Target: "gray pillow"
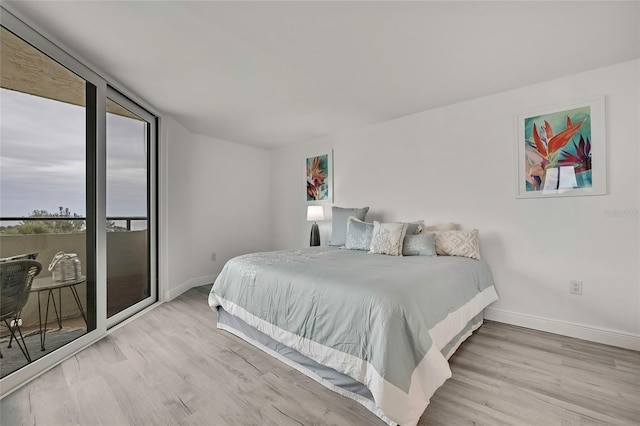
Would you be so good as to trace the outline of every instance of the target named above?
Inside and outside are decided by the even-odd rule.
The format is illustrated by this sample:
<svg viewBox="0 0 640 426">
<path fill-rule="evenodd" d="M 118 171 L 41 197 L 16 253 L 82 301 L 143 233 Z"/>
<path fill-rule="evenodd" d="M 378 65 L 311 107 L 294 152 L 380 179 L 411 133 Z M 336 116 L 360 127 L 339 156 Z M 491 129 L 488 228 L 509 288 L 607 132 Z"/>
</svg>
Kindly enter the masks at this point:
<svg viewBox="0 0 640 426">
<path fill-rule="evenodd" d="M 331 238 L 329 242 L 329 246 L 344 246 L 346 242 L 347 223 L 347 219 L 352 216 L 364 222 L 369 207 L 357 208 L 344 208 L 333 206 L 332 209 L 332 229 Z"/>
<path fill-rule="evenodd" d="M 435 247 L 435 233 L 422 233 L 424 234 L 410 235 L 406 235 L 403 242 L 403 248 L 402 252 L 403 256 L 435 256 L 437 255 Z"/>
<path fill-rule="evenodd" d="M 362 221 L 350 215 L 347 220 L 347 227 L 345 248 L 351 250 L 364 250 L 369 251 L 374 228 L 374 224 Z"/>
<path fill-rule="evenodd" d="M 424 225 L 424 221 L 420 220 L 415 222 L 407 223 L 407 230 L 406 235 L 413 235 L 417 234 Z"/>
</svg>

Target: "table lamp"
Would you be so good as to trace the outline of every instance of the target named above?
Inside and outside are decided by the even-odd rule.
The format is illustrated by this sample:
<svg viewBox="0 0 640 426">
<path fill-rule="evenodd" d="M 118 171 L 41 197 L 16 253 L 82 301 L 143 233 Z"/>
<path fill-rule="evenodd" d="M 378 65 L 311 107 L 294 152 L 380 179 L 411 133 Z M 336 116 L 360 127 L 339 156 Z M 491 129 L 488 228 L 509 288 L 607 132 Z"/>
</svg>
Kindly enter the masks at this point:
<svg viewBox="0 0 640 426">
<path fill-rule="evenodd" d="M 324 213 L 323 206 L 308 206 L 307 211 L 307 221 L 312 221 L 314 222 L 311 228 L 310 241 L 310 246 L 320 246 L 320 238 L 319 229 L 316 221 L 320 220 L 324 220 Z"/>
</svg>

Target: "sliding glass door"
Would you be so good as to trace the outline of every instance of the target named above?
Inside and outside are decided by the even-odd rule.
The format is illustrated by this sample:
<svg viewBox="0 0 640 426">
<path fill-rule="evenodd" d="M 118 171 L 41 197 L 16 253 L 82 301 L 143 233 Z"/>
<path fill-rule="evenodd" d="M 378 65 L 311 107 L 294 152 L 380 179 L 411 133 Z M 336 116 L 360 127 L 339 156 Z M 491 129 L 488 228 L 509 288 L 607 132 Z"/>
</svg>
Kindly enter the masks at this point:
<svg viewBox="0 0 640 426">
<path fill-rule="evenodd" d="M 157 117 L 111 87 L 105 79 L 60 49 L 3 8 L 1 13 L 0 132 L 0 274 L 2 284 L 0 330 L 0 397 L 108 332 L 108 328 L 157 301 L 156 242 L 156 173 Z M 32 280 L 19 272 L 28 266 L 36 275 Z"/>
<path fill-rule="evenodd" d="M 94 109 L 87 100 L 95 98 L 96 87 L 3 27 L 1 31 L 2 77 L 0 87 L 0 137 L 0 250 L 2 318 L 0 322 L 0 351 L 3 357 L 0 363 L 0 376 L 4 377 L 69 343 L 95 328 L 95 298 L 88 299 L 87 295 L 95 295 L 95 278 L 89 276 L 96 252 L 90 243 L 95 232 L 94 222 L 86 218 L 92 209 L 93 195 L 87 191 L 88 176 L 94 168 L 91 145 L 95 144 L 95 137 L 87 138 L 87 129 L 96 127 Z M 26 258 L 39 262 L 41 268 L 32 281 L 17 276 L 15 271 Z M 20 300 L 21 286 L 28 294 Z"/>
<path fill-rule="evenodd" d="M 156 235 L 151 231 L 155 226 L 153 187 L 154 162 L 155 118 L 149 113 L 114 90 L 109 90 L 106 102 L 106 143 L 107 165 L 106 171 L 107 251 L 107 310 L 108 324 L 112 325 L 127 317 L 132 313 L 156 301 L 154 240 Z"/>
</svg>

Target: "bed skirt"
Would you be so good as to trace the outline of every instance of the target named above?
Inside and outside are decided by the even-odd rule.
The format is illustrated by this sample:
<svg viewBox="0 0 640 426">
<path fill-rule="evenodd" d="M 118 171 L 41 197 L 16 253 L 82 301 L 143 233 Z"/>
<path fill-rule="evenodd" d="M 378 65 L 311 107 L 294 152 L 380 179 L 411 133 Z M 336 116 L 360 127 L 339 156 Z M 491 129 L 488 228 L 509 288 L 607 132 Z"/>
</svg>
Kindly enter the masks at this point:
<svg viewBox="0 0 640 426">
<path fill-rule="evenodd" d="M 265 352 L 333 391 L 358 402 L 389 425 L 396 426 L 397 424 L 386 416 L 377 406 L 371 393 L 366 386 L 350 377 L 331 368 L 320 364 L 297 351 L 277 341 L 249 325 L 241 319 L 225 311 L 222 307 L 218 307 L 218 328 L 233 334 Z M 473 318 L 462 331 L 441 350 L 442 354 L 448 359 L 471 334 L 483 324 L 483 311 Z"/>
</svg>

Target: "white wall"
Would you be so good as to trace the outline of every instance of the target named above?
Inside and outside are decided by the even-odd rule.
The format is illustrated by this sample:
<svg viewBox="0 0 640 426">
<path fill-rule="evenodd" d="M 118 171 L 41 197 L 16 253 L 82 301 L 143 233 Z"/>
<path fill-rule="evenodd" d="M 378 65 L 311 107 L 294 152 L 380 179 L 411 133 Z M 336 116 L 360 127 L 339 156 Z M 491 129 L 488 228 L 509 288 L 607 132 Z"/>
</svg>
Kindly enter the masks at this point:
<svg viewBox="0 0 640 426">
<path fill-rule="evenodd" d="M 371 206 L 369 219 L 398 220 L 424 219 L 429 223 L 458 222 L 467 228 L 478 228 L 481 232 L 481 251 L 491 266 L 501 299 L 493 305 L 488 317 L 509 323 L 640 349 L 639 196 L 639 102 L 640 60 L 620 64 L 433 110 L 272 151 L 272 235 L 274 248 L 280 249 L 307 245 L 310 225 L 305 221 L 305 212 L 302 159 L 307 155 L 334 148 L 334 205 L 349 207 Z M 579 100 L 598 95 L 606 95 L 606 118 L 608 181 L 608 194 L 604 196 L 572 197 L 548 199 L 515 199 L 514 114 Z M 569 283 L 571 279 L 583 280 L 583 296 L 569 295 Z M 606 212 L 613 209 L 628 210 L 632 213 L 625 217 L 609 217 Z M 321 224 L 323 244 L 327 242 L 330 225 L 329 221 Z"/>
<path fill-rule="evenodd" d="M 265 150 L 241 145 L 192 133 L 168 116 L 162 122 L 161 168 L 166 169 L 166 174 L 161 176 L 161 185 L 167 189 L 161 196 L 161 231 L 160 273 L 163 278 L 161 284 L 165 299 L 171 299 L 193 286 L 212 283 L 226 261 L 236 255 L 269 249 L 269 186 L 267 181 L 270 171 L 270 154 Z M 216 262 L 211 261 L 211 253 L 216 253 Z"/>
</svg>

